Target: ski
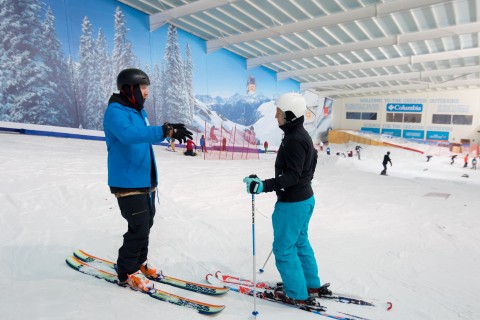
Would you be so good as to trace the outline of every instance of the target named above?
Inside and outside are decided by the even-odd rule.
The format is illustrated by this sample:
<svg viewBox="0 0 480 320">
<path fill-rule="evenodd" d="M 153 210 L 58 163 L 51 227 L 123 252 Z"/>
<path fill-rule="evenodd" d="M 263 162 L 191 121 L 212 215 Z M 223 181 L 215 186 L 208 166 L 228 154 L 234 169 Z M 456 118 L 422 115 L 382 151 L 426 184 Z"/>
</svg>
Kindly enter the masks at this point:
<svg viewBox="0 0 480 320">
<path fill-rule="evenodd" d="M 377 307 L 389 311 L 392 309 L 393 305 L 391 302 L 381 303 L 375 303 L 358 298 L 334 293 L 331 295 L 320 296 L 320 297 L 316 299 L 323 299 L 337 302 L 341 303 L 358 305 L 363 306 Z M 215 273 L 215 277 L 223 283 L 231 288 L 231 285 L 239 285 L 247 287 L 253 288 L 253 281 L 230 275 L 223 274 L 220 270 Z M 274 290 L 277 284 L 278 283 L 258 282 L 257 281 L 256 286 L 257 291 Z"/>
<path fill-rule="evenodd" d="M 345 314 L 341 312 L 336 312 L 339 314 L 328 313 L 327 308 L 319 305 L 317 306 L 304 306 L 288 304 L 282 301 L 270 298 L 264 295 L 264 290 L 260 289 L 255 292 L 257 298 L 264 300 L 281 304 L 290 307 L 305 311 L 322 316 L 327 318 L 341 320 L 371 320 L 369 319 L 353 315 Z M 239 284 L 225 283 L 232 291 L 251 296 L 254 297 L 254 291 L 253 287 L 244 286 Z M 221 285 L 223 282 L 218 278 L 211 274 L 207 274 L 206 279 L 210 284 L 215 285 Z"/>
<path fill-rule="evenodd" d="M 152 277 L 148 277 L 150 280 L 195 292 L 203 294 L 212 295 L 221 295 L 226 293 L 230 290 L 228 287 L 222 285 L 221 287 L 212 286 L 207 284 L 202 284 L 189 281 L 168 276 L 160 272 L 156 278 Z M 73 253 L 76 258 L 90 264 L 98 265 L 103 265 L 115 270 L 115 263 L 89 254 L 82 250 L 75 250 Z"/>
<path fill-rule="evenodd" d="M 154 288 L 148 292 L 139 291 L 156 299 L 181 306 L 191 308 L 196 310 L 200 313 L 209 315 L 212 314 L 216 314 L 222 311 L 226 307 L 223 305 L 215 305 L 187 298 Z M 72 268 L 78 271 L 107 281 L 116 285 L 119 281 L 117 275 L 100 269 L 85 262 L 74 256 L 68 256 L 65 262 Z"/>
</svg>

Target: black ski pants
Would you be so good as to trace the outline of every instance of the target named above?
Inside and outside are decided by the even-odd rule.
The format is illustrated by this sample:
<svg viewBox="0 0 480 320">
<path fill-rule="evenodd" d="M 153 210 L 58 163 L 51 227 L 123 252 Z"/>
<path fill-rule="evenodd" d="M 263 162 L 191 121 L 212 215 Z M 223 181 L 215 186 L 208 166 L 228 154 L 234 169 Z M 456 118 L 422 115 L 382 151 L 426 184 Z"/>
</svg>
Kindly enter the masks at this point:
<svg viewBox="0 0 480 320">
<path fill-rule="evenodd" d="M 119 281 L 124 281 L 128 278 L 126 274 L 132 274 L 139 270 L 141 264 L 147 260 L 150 230 L 154 222 L 155 210 L 155 192 L 133 195 L 117 198 L 122 216 L 128 221 L 128 230 L 123 236 L 123 244 L 119 251 L 117 263 Z"/>
</svg>

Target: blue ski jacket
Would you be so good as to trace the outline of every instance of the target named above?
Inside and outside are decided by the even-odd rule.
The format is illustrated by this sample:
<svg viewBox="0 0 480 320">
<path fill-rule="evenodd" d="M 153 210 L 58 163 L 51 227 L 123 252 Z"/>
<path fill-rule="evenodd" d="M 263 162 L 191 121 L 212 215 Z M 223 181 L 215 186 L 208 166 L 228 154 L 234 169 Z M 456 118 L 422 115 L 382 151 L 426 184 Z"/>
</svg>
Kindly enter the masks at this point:
<svg viewBox="0 0 480 320">
<path fill-rule="evenodd" d="M 144 110 L 138 110 L 121 104 L 117 102 L 111 102 L 107 107 L 104 117 L 104 129 L 108 154 L 108 185 L 111 187 L 134 189 L 152 188 L 157 186 L 152 186 L 152 165 L 154 170 L 155 176 L 157 176 L 157 172 L 152 143 L 164 141 L 164 137 L 162 127 L 158 126 L 149 126 L 147 115 Z"/>
</svg>

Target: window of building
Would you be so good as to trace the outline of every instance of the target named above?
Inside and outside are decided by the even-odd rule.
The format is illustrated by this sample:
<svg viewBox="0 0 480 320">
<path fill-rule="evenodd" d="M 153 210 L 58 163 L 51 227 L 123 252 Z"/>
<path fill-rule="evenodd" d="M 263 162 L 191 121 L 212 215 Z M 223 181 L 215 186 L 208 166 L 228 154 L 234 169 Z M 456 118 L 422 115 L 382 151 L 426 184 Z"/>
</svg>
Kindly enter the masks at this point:
<svg viewBox="0 0 480 320">
<path fill-rule="evenodd" d="M 473 122 L 473 116 L 471 115 L 453 115 L 452 118 L 452 124 L 459 125 L 471 125 Z"/>
<path fill-rule="evenodd" d="M 346 119 L 361 119 L 361 113 L 359 112 L 346 112 Z"/>
<path fill-rule="evenodd" d="M 375 112 L 362 112 L 361 118 L 364 120 L 377 120 L 377 113 Z"/>
<path fill-rule="evenodd" d="M 435 124 L 451 124 L 452 115 L 448 114 L 433 114 L 432 119 L 432 123 Z"/>
<path fill-rule="evenodd" d="M 421 121 L 421 114 L 409 114 L 405 113 L 404 116 L 404 122 L 407 123 L 420 123 Z"/>
<path fill-rule="evenodd" d="M 389 122 L 403 122 L 403 113 L 387 113 L 386 116 L 386 121 Z"/>
</svg>

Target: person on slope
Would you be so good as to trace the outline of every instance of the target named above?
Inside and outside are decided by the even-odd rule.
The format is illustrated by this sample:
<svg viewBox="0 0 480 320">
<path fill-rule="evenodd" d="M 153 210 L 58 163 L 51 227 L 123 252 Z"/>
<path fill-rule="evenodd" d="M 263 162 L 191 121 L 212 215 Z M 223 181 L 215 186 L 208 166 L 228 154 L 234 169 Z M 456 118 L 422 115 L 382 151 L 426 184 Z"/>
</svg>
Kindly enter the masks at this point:
<svg viewBox="0 0 480 320">
<path fill-rule="evenodd" d="M 456 157 L 457 157 L 457 155 L 453 155 L 452 157 L 451 155 L 451 163 L 449 164 L 453 165 Z"/>
<path fill-rule="evenodd" d="M 314 209 L 315 201 L 313 190 L 311 185 L 317 161 L 317 151 L 314 147 L 311 138 L 303 126 L 306 107 L 305 99 L 299 93 L 287 93 L 280 96 L 275 103 L 276 109 L 276 117 L 279 127 L 284 133 L 284 137 L 278 150 L 275 163 L 275 177 L 263 181 L 255 175 L 243 178 L 248 193 L 255 194 L 276 191 L 277 199 L 272 217 L 273 231 L 274 235 L 273 250 L 277 267 L 283 282 L 283 286 L 270 293 L 274 298 L 290 304 L 301 305 L 316 303 L 314 297 L 319 295 L 321 290 L 316 259 L 308 238 L 308 225 Z"/>
<path fill-rule="evenodd" d="M 195 145 L 195 151 L 197 147 L 195 143 L 190 139 L 187 140 L 186 151 L 184 153 L 185 156 L 196 156 L 197 154 L 198 153 L 194 152 L 193 148 Z"/>
<path fill-rule="evenodd" d="M 381 175 L 387 175 L 387 165 L 389 162 L 392 167 L 392 163 L 390 157 L 389 158 L 390 152 L 387 152 L 387 153 L 384 157 L 382 164 L 384 169 L 381 173 Z"/>
<path fill-rule="evenodd" d="M 202 152 L 205 152 L 206 154 L 207 150 L 206 149 L 205 138 L 203 134 L 200 139 L 200 144 Z"/>
<path fill-rule="evenodd" d="M 154 286 L 144 275 L 151 277 L 158 277 L 157 269 L 147 260 L 150 229 L 153 225 L 155 213 L 155 198 L 158 176 L 152 143 L 162 141 L 167 137 L 181 141 L 192 137 L 192 133 L 182 124 L 172 124 L 166 123 L 162 126 L 150 126 L 144 107 L 144 102 L 148 96 L 150 81 L 146 73 L 138 69 L 124 69 L 117 75 L 117 86 L 119 93 L 114 93 L 110 98 L 104 116 L 104 129 L 108 154 L 108 186 L 117 199 L 122 216 L 128 223 L 128 230 L 123 236 L 123 244 L 119 250 L 116 268 L 120 286 L 129 286 L 135 290 L 148 291 Z"/>
<path fill-rule="evenodd" d="M 356 145 L 355 150 L 359 161 L 360 159 L 361 161 L 361 151 L 359 151 L 363 148 L 359 145 Z"/>
<path fill-rule="evenodd" d="M 464 158 L 464 166 L 462 167 L 466 168 L 468 167 L 469 157 L 469 156 L 467 153 Z"/>
</svg>

